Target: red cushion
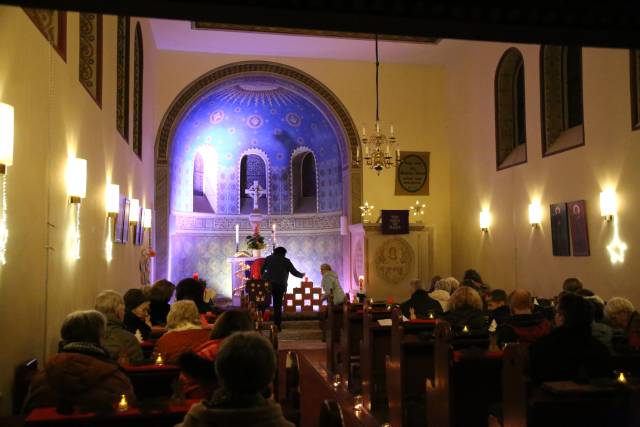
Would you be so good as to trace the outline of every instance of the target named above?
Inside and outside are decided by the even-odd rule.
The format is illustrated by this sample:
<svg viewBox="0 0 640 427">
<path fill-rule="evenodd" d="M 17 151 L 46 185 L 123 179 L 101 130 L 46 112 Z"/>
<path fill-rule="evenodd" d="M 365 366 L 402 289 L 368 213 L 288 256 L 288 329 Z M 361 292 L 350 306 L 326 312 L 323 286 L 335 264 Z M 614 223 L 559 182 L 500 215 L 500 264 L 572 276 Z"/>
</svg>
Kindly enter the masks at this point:
<svg viewBox="0 0 640 427">
<path fill-rule="evenodd" d="M 436 324 L 437 320 L 435 319 L 413 319 L 408 321 L 410 322 L 408 323 L 427 324 Z"/>
<path fill-rule="evenodd" d="M 473 354 L 472 358 L 479 358 L 498 359 L 503 357 L 503 353 L 502 349 L 497 351 L 487 351 L 483 353 L 479 354 Z M 465 359 L 465 358 L 469 358 L 468 353 L 460 350 L 456 350 L 452 352 L 452 358 L 453 362 L 458 363 Z"/>
<path fill-rule="evenodd" d="M 176 365 L 171 365 L 167 364 L 161 365 L 147 364 L 145 365 L 123 365 L 122 368 L 126 373 L 141 372 L 147 372 L 168 371 L 179 371 L 180 367 Z"/>
</svg>

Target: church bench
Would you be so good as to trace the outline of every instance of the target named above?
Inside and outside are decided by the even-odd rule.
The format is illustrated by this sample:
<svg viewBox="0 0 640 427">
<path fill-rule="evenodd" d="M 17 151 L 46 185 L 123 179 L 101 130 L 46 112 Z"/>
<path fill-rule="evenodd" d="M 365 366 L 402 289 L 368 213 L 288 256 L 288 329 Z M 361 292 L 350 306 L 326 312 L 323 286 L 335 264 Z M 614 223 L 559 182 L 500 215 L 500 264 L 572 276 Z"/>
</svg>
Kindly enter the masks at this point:
<svg viewBox="0 0 640 427">
<path fill-rule="evenodd" d="M 363 338 L 361 342 L 360 359 L 361 385 L 363 398 L 365 407 L 370 408 L 371 412 L 377 415 L 382 410 L 382 416 L 386 419 L 387 404 L 386 397 L 385 364 L 386 356 L 390 354 L 391 348 L 391 326 L 381 326 L 377 320 L 390 318 L 391 313 L 386 310 L 382 311 L 368 310 L 368 303 L 364 312 L 363 317 Z"/>
<path fill-rule="evenodd" d="M 491 406 L 502 401 L 502 377 L 503 351 L 488 351 L 489 341 L 482 337 L 454 337 L 451 327 L 446 321 L 439 321 L 436 327 L 434 353 L 434 378 L 426 382 L 427 398 L 427 425 L 446 426 L 486 426 Z"/>
<path fill-rule="evenodd" d="M 365 410 L 359 411 L 354 410 L 354 402 L 355 396 L 347 390 L 344 386 L 334 387 L 332 375 L 325 370 L 324 351 L 312 350 L 298 350 L 300 374 L 300 427 L 317 427 L 319 422 L 321 410 L 321 402 L 327 399 L 335 401 L 342 411 L 345 427 L 380 427 L 382 423 Z"/>
<path fill-rule="evenodd" d="M 555 425 L 640 426 L 640 388 L 639 384 L 627 385 L 616 384 L 614 375 L 609 379 L 595 381 L 591 384 L 578 384 L 570 381 L 550 382 L 535 386 L 530 383 L 526 374 L 528 351 L 527 346 L 511 342 L 504 350 L 503 384 L 502 427 L 528 427 Z"/>
<path fill-rule="evenodd" d="M 181 422 L 191 406 L 200 400 L 189 400 L 181 402 L 175 401 L 166 402 L 164 407 L 150 410 L 143 410 L 139 407 L 130 406 L 128 410 L 121 412 L 116 411 L 106 414 L 100 414 L 93 412 L 76 412 L 69 414 L 59 414 L 54 407 L 36 408 L 29 414 L 24 423 L 25 427 L 38 426 L 93 427 L 169 427 Z"/>
<path fill-rule="evenodd" d="M 331 293 L 328 298 L 326 321 L 325 328 L 326 350 L 326 366 L 328 371 L 333 374 L 338 372 L 337 365 L 340 359 L 340 335 L 343 323 L 342 310 L 342 305 L 333 304 L 333 296 Z"/>
<path fill-rule="evenodd" d="M 171 397 L 177 389 L 177 383 L 180 372 L 180 367 L 173 365 L 126 365 L 121 368 L 129 378 L 133 386 L 136 397 L 140 401 L 148 399 L 167 398 Z"/>
<path fill-rule="evenodd" d="M 424 385 L 426 378 L 433 378 L 433 353 L 434 349 L 433 332 L 436 320 L 416 322 L 403 322 L 401 310 L 397 307 L 392 310 L 392 324 L 390 334 L 390 352 L 385 359 L 386 390 L 388 405 L 388 416 L 392 426 L 424 426 L 426 422 L 424 412 L 424 402 L 425 396 Z"/>
</svg>

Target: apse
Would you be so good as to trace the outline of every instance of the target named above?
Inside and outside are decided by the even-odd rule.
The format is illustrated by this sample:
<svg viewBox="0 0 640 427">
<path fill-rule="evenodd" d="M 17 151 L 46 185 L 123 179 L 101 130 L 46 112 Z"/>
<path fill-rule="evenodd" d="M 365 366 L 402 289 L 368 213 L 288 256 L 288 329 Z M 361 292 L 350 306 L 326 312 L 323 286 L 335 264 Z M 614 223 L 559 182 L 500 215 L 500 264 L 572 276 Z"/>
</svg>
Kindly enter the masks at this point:
<svg viewBox="0 0 640 427">
<path fill-rule="evenodd" d="M 276 240 L 277 246 L 285 246 L 295 266 L 319 285 L 321 277 L 318 266 L 329 262 L 341 276 L 343 243 L 340 234 L 340 216 L 346 213 L 343 195 L 348 193 L 348 183 L 343 171 L 347 149 L 342 129 L 332 110 L 311 90 L 300 83 L 281 76 L 256 73 L 234 77 L 210 87 L 192 100 L 176 127 L 170 149 L 170 244 L 169 275 L 171 280 L 176 281 L 198 272 L 220 295 L 231 297 L 231 266 L 227 259 L 235 254 L 235 223 L 240 225 L 240 250 L 245 249 L 245 237 L 252 232 L 247 217 L 254 209 L 254 201 L 246 191 L 255 184 L 264 190 L 264 196 L 257 199 L 255 208 L 266 217 L 261 227 L 269 246 L 263 252 L 263 256 L 270 254 L 273 247 L 271 226 L 277 224 Z M 290 287 L 300 281 L 290 277 Z"/>
</svg>

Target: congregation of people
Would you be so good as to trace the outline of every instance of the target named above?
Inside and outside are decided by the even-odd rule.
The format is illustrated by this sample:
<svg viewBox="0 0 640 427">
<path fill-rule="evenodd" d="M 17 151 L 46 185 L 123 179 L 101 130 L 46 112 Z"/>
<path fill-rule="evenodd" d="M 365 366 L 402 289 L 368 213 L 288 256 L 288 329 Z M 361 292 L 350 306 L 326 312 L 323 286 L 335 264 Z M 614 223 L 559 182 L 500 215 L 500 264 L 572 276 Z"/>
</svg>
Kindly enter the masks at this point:
<svg viewBox="0 0 640 427">
<path fill-rule="evenodd" d="M 166 364 L 181 366 L 179 383 L 182 395 L 190 399 L 203 399 L 203 403 L 194 405 L 184 419 L 183 426 L 220 425 L 290 426 L 278 405 L 271 397 L 270 385 L 276 372 L 276 354 L 270 342 L 254 329 L 254 323 L 248 311 L 241 309 L 222 310 L 204 300 L 205 285 L 197 278 L 187 278 L 175 285 L 164 279 L 145 289 L 130 289 L 122 295 L 114 290 L 106 290 L 97 295 L 93 309 L 73 312 L 66 317 L 61 328 L 59 351 L 33 379 L 24 406 L 26 412 L 38 407 L 74 408 L 90 411 L 111 411 L 123 394 L 131 404 L 136 402 L 133 386 L 123 367 L 151 363 L 160 354 Z M 410 298 L 399 306 L 406 319 L 432 318 L 447 320 L 455 334 L 493 336 L 499 348 L 513 341 L 529 344 L 529 373 L 533 382 L 560 380 L 583 381 L 594 378 L 611 376 L 611 355 L 640 351 L 640 317 L 630 301 L 620 297 L 604 300 L 585 288 L 577 278 L 566 279 L 558 295 L 550 299 L 535 297 L 527 290 L 517 289 L 508 294 L 503 290 L 490 288 L 475 270 L 468 270 L 460 282 L 455 277 L 434 278 L 428 288 L 419 280 L 410 281 Z M 327 263 L 321 266 L 323 299 L 331 294 L 334 305 L 348 301 L 339 283 L 338 277 Z M 155 335 L 155 347 L 150 357 L 144 355 L 141 343 Z"/>
</svg>

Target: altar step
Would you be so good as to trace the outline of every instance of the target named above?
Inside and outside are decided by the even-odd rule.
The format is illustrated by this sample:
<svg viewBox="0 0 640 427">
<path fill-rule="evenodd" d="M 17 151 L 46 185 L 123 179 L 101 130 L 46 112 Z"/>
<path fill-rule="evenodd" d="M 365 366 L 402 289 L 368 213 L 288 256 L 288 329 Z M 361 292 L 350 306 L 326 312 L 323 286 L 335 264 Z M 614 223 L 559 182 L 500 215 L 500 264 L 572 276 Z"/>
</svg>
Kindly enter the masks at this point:
<svg viewBox="0 0 640 427">
<path fill-rule="evenodd" d="M 322 338 L 322 333 L 319 320 L 283 320 L 281 325 L 283 330 L 278 335 L 279 341 L 300 341 L 298 340 L 310 341 L 315 340 L 320 341 Z M 272 322 L 265 322 L 264 328 L 268 331 Z"/>
</svg>

